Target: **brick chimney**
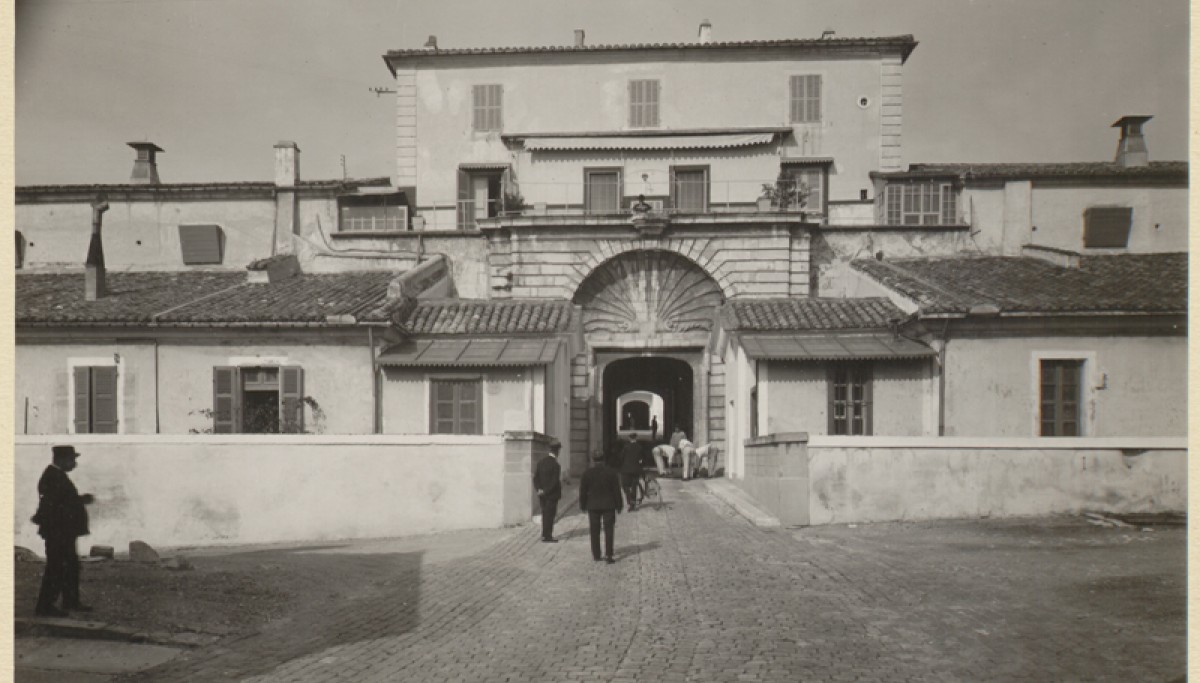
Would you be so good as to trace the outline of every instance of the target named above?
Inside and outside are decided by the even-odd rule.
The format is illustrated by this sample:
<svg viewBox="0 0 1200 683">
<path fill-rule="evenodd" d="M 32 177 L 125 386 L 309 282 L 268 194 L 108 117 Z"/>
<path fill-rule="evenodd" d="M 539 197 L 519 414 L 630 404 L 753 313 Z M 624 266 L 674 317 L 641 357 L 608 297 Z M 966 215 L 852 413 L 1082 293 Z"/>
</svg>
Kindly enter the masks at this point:
<svg viewBox="0 0 1200 683">
<path fill-rule="evenodd" d="M 1121 128 L 1121 134 L 1114 163 L 1126 167 L 1143 167 L 1149 164 L 1148 150 L 1142 130 L 1143 124 L 1152 118 L 1152 116 L 1124 116 L 1111 126 Z"/>
<path fill-rule="evenodd" d="M 91 204 L 92 210 L 92 232 L 85 264 L 85 299 L 91 302 L 106 296 L 105 266 L 101 232 L 103 214 L 109 207 L 105 194 L 99 194 Z"/>
<path fill-rule="evenodd" d="M 712 29 L 712 24 L 708 19 L 704 19 L 699 26 L 698 36 L 700 44 L 707 44 L 712 42 L 712 37 L 711 33 Z"/>
<path fill-rule="evenodd" d="M 582 29 L 574 29 L 574 47 L 580 48 L 585 46 L 585 31 Z"/>
<path fill-rule="evenodd" d="M 129 142 L 128 145 L 137 151 L 130 182 L 134 184 L 160 184 L 156 163 L 156 153 L 165 151 L 152 142 Z"/>
</svg>

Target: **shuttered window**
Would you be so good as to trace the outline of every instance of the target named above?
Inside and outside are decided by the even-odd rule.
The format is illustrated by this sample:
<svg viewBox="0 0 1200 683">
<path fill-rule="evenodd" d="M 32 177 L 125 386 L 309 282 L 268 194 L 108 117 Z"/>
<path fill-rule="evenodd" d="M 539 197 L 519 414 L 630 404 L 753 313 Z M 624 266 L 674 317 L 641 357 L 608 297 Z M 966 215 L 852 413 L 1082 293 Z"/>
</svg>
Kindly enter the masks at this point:
<svg viewBox="0 0 1200 683">
<path fill-rule="evenodd" d="M 671 204 L 674 209 L 683 212 L 704 212 L 708 210 L 709 188 L 709 176 L 707 167 L 672 167 L 670 171 L 671 183 Z"/>
<path fill-rule="evenodd" d="M 617 213 L 620 209 L 621 191 L 620 172 L 616 170 L 585 170 L 585 209 L 587 213 L 600 214 Z"/>
<path fill-rule="evenodd" d="M 436 379 L 431 381 L 430 416 L 430 432 L 434 434 L 464 434 L 473 435 L 482 434 L 482 381 L 477 379 Z"/>
<path fill-rule="evenodd" d="M 953 183 L 938 181 L 889 182 L 885 190 L 885 222 L 890 225 L 955 225 L 959 223 L 957 190 Z"/>
<path fill-rule="evenodd" d="M 180 225 L 178 229 L 183 263 L 189 265 L 221 264 L 223 255 L 223 236 L 220 227 L 216 225 Z"/>
<path fill-rule="evenodd" d="M 1080 395 L 1083 361 L 1078 359 L 1063 359 L 1049 360 L 1041 360 L 1040 398 L 1040 436 L 1082 436 L 1080 421 Z"/>
<path fill-rule="evenodd" d="M 502 131 L 502 86 L 498 84 L 473 85 L 473 130 L 479 132 Z"/>
<path fill-rule="evenodd" d="M 832 363 L 828 373 L 828 433 L 832 435 L 872 435 L 872 392 L 871 381 L 872 371 L 871 364 L 867 362 Z"/>
<path fill-rule="evenodd" d="M 790 123 L 808 123 L 821 122 L 821 104 L 822 78 L 818 75 L 792 75 L 790 79 Z"/>
<path fill-rule="evenodd" d="M 304 433 L 304 392 L 302 367 L 294 366 L 270 367 L 244 367 L 220 366 L 213 369 L 213 433 Z"/>
<path fill-rule="evenodd" d="M 1084 248 L 1123 248 L 1127 247 L 1132 224 L 1132 208 L 1126 207 L 1092 207 L 1085 210 L 1084 215 Z"/>
<path fill-rule="evenodd" d="M 74 431 L 79 434 L 96 433 L 117 433 L 118 428 L 117 382 L 118 378 L 116 366 L 97 366 L 85 367 L 79 366 L 74 368 Z"/>
<path fill-rule="evenodd" d="M 631 128 L 659 127 L 659 103 L 660 85 L 658 80 L 631 80 L 629 84 L 629 95 L 630 109 L 629 124 Z"/>
</svg>

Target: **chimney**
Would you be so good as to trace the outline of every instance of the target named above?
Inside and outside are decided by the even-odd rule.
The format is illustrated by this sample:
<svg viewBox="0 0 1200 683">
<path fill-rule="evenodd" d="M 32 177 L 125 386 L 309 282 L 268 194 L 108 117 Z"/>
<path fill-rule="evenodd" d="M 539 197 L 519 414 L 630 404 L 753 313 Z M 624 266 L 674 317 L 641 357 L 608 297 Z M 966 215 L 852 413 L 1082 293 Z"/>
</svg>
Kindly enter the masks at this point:
<svg viewBox="0 0 1200 683">
<path fill-rule="evenodd" d="M 102 221 L 102 215 L 109 207 L 104 194 L 98 194 L 92 204 L 92 232 L 86 259 L 85 272 L 85 299 L 91 302 L 106 296 L 105 273 L 105 267 L 101 233 Z"/>
<path fill-rule="evenodd" d="M 430 35 L 427 40 L 423 47 L 427 49 L 436 51 L 438 48 L 436 35 Z"/>
<path fill-rule="evenodd" d="M 156 153 L 165 151 L 153 143 L 149 142 L 129 142 L 128 145 L 137 151 L 137 155 L 130 180 L 134 184 L 160 184 L 156 163 Z"/>
<path fill-rule="evenodd" d="M 299 167 L 299 149 L 296 143 L 289 141 L 280 141 L 275 146 L 275 183 L 277 187 L 295 187 L 300 180 Z"/>
<path fill-rule="evenodd" d="M 582 29 L 575 29 L 574 32 L 574 47 L 580 48 L 585 46 L 585 31 Z"/>
<path fill-rule="evenodd" d="M 699 30 L 698 34 L 700 44 L 707 44 L 712 42 L 712 38 L 711 33 L 712 25 L 708 19 L 704 19 L 699 26 Z"/>
<path fill-rule="evenodd" d="M 1111 126 L 1121 128 L 1121 134 L 1114 163 L 1124 167 L 1143 167 L 1149 164 L 1148 150 L 1142 130 L 1142 125 L 1153 117 L 1149 116 L 1124 116 Z"/>
</svg>

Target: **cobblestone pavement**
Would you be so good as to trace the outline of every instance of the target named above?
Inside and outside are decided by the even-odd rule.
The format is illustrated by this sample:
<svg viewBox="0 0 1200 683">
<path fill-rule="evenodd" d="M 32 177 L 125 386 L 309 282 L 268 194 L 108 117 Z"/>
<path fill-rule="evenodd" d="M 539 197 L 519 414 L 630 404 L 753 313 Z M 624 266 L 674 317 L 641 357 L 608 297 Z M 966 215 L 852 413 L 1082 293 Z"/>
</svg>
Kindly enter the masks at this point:
<svg viewBox="0 0 1200 683">
<path fill-rule="evenodd" d="M 559 544 L 541 544 L 534 526 L 519 528 L 477 554 L 403 571 L 383 598 L 348 599 L 343 609 L 197 651 L 143 677 L 155 681 L 562 681 L 595 682 L 889 681 L 1176 681 L 1185 670 L 1185 531 L 1180 527 L 1153 530 L 1097 528 L 1077 521 L 958 522 L 764 530 L 751 526 L 697 483 L 665 482 L 666 503 L 617 517 L 617 564 L 595 563 L 590 556 L 586 517 L 571 509 L 558 525 Z"/>
</svg>

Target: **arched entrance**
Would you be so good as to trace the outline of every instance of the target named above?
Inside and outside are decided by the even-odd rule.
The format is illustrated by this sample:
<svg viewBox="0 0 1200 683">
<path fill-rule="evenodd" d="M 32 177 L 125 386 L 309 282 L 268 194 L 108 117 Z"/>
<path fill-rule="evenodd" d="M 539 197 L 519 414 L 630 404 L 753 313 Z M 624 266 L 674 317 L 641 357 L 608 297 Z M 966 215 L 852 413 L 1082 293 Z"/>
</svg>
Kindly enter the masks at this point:
<svg viewBox="0 0 1200 683">
<path fill-rule="evenodd" d="M 635 431 L 641 440 L 650 440 L 649 414 L 642 419 L 628 407 L 637 403 L 648 408 L 648 403 L 640 401 L 621 402 L 621 398 L 632 393 L 649 393 L 661 398 L 662 408 L 657 437 L 662 442 L 678 424 L 690 435 L 695 417 L 693 412 L 694 378 L 691 364 L 683 360 L 667 356 L 652 355 L 626 358 L 607 363 L 602 378 L 604 452 L 611 453 L 617 437 Z M 633 427 L 625 427 L 626 417 L 633 418 Z"/>
</svg>

